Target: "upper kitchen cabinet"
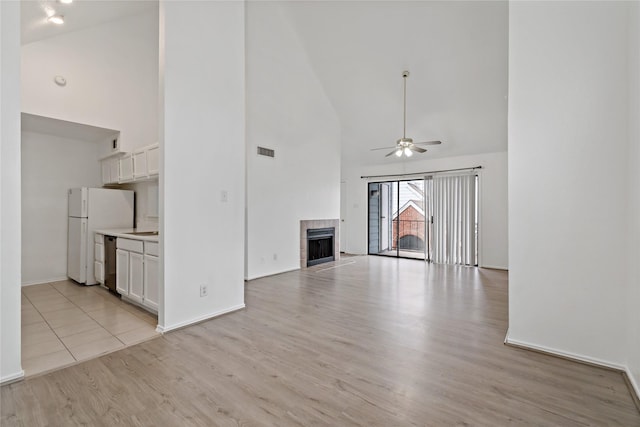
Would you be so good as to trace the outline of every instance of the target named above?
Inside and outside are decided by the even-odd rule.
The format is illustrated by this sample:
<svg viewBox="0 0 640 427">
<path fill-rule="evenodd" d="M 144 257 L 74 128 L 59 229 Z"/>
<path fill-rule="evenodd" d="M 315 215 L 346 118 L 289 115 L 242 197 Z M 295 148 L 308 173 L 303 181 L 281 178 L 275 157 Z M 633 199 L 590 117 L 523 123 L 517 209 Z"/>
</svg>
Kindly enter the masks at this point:
<svg viewBox="0 0 640 427">
<path fill-rule="evenodd" d="M 159 168 L 159 145 L 156 143 L 138 149 L 131 153 L 123 153 L 120 155 L 114 155 L 101 159 L 101 165 L 102 181 L 103 185 L 107 185 L 136 182 L 157 179 Z"/>
<path fill-rule="evenodd" d="M 124 183 L 133 181 L 134 176 L 133 163 L 133 158 L 131 153 L 127 153 L 119 159 L 119 182 Z"/>
<path fill-rule="evenodd" d="M 132 153 L 132 162 L 133 170 L 132 175 L 134 181 L 150 179 L 153 179 L 157 177 L 159 169 L 159 159 L 158 155 L 159 151 L 159 147 L 158 142 L 154 144 L 140 148 Z"/>
<path fill-rule="evenodd" d="M 134 152 L 132 156 L 133 158 L 133 177 L 136 179 L 144 178 L 148 177 L 147 152 L 146 150 L 139 150 Z"/>
<path fill-rule="evenodd" d="M 117 184 L 119 181 L 119 163 L 118 158 L 112 157 L 111 158 L 103 159 L 101 162 L 101 171 L 102 181 L 103 185 L 113 184 Z"/>
<path fill-rule="evenodd" d="M 147 153 L 147 164 L 148 172 L 150 176 L 157 176 L 159 172 L 159 146 L 157 142 L 148 148 Z"/>
</svg>

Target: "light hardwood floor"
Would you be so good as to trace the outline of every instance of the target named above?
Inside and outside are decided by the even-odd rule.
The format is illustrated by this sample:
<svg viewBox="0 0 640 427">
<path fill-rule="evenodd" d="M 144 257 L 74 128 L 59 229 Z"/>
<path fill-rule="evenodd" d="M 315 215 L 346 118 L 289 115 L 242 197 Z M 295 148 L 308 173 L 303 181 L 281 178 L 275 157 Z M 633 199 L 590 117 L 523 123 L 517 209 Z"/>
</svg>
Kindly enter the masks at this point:
<svg viewBox="0 0 640 427">
<path fill-rule="evenodd" d="M 377 257 L 343 258 L 335 269 L 325 265 L 252 281 L 246 285 L 247 308 L 63 370 L 2 387 L 1 425 L 6 426 L 72 425 L 213 426 L 259 425 L 396 426 L 424 425 L 433 426 L 464 425 L 492 426 L 515 425 L 567 426 L 640 426 L 640 416 L 620 373 L 502 345 L 507 326 L 507 273 L 498 271 L 426 264 L 418 261 Z"/>
</svg>

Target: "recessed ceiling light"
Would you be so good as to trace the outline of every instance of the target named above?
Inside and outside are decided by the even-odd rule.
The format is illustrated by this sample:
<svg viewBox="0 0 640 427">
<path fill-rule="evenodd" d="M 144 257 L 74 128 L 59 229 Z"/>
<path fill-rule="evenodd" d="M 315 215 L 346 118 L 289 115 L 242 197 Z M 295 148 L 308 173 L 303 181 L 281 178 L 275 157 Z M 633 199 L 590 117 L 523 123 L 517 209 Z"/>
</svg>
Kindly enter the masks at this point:
<svg viewBox="0 0 640 427">
<path fill-rule="evenodd" d="M 47 21 L 55 24 L 60 25 L 64 23 L 64 17 L 63 15 L 55 14 L 57 15 L 52 15 L 47 18 Z"/>
<path fill-rule="evenodd" d="M 73 2 L 73 0 L 57 0 L 61 3 L 65 4 L 69 4 Z"/>
</svg>

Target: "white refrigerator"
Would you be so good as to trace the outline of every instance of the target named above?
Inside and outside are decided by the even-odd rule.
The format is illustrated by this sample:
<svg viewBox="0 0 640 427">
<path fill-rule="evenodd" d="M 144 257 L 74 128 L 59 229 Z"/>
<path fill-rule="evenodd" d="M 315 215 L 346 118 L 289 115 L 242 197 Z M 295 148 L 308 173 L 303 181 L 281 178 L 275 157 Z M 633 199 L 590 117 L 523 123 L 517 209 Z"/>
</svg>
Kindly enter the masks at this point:
<svg viewBox="0 0 640 427">
<path fill-rule="evenodd" d="M 87 285 L 93 285 L 97 283 L 94 274 L 94 230 L 99 229 L 107 229 L 130 228 L 134 226 L 134 191 L 97 188 L 83 188 L 70 189 L 68 193 L 68 237 L 67 260 L 67 276 L 79 283 Z"/>
</svg>

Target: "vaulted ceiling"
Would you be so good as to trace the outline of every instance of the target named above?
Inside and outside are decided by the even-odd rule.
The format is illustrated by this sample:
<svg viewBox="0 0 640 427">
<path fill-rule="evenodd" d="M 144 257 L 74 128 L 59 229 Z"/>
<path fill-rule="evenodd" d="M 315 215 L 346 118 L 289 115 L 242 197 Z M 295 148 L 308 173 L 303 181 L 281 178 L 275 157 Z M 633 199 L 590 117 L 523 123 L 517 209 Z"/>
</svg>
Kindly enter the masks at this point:
<svg viewBox="0 0 640 427">
<path fill-rule="evenodd" d="M 158 6 L 157 1 L 77 0 L 69 4 L 65 4 L 55 0 L 22 0 L 21 5 L 21 43 L 24 44 L 101 24 L 139 13 Z M 65 19 L 64 25 L 57 25 L 47 22 L 48 15 L 61 14 Z"/>
<path fill-rule="evenodd" d="M 315 71 L 340 119 L 343 133 L 343 159 L 367 164 L 399 161 L 393 158 L 383 158 L 387 151 L 370 152 L 370 148 L 393 146 L 402 135 L 402 70 L 409 70 L 411 74 L 407 82 L 407 135 L 417 141 L 439 139 L 443 141 L 442 146 L 430 147 L 427 153 L 413 156 L 411 160 L 501 151 L 507 150 L 508 2 L 408 1 L 313 2 L 284 2 L 285 8 Z"/>
<path fill-rule="evenodd" d="M 501 151 L 507 149 L 507 97 L 508 1 L 285 1 L 280 2 L 303 47 L 314 70 L 341 122 L 343 159 L 348 163 L 355 162 L 366 164 L 387 163 L 399 160 L 384 157 L 387 151 L 370 152 L 371 148 L 392 147 L 402 135 L 402 71 L 409 70 L 411 74 L 407 82 L 407 136 L 419 141 L 438 139 L 444 141 L 441 146 L 429 147 L 428 153 L 413 156 L 409 161 L 432 158 Z M 76 1 L 68 6 L 52 0 L 22 2 L 22 30 L 24 43 L 99 24 L 158 6 L 156 1 Z M 66 18 L 65 26 L 45 25 L 46 8 L 54 8 Z"/>
</svg>

